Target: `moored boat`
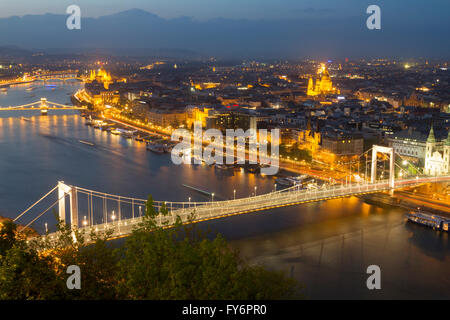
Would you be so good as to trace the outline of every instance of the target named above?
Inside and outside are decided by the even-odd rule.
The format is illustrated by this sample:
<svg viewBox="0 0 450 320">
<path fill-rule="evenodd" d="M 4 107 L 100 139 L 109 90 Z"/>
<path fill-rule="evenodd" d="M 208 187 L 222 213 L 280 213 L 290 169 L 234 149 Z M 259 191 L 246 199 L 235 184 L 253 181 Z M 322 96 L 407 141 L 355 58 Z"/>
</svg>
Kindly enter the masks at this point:
<svg viewBox="0 0 450 320">
<path fill-rule="evenodd" d="M 285 178 L 277 178 L 275 181 L 276 184 L 282 186 L 293 186 L 292 181 L 289 180 Z"/>
<path fill-rule="evenodd" d="M 284 186 L 299 186 L 303 185 L 304 180 L 308 177 L 307 175 L 304 175 L 300 176 L 291 176 L 287 177 L 277 178 L 275 182 L 279 185 Z"/>
<path fill-rule="evenodd" d="M 411 222 L 429 227 L 437 230 L 449 232 L 450 224 L 450 218 L 441 216 L 434 214 L 426 212 L 417 211 L 413 211 L 406 214 L 407 219 Z"/>
<path fill-rule="evenodd" d="M 165 152 L 164 149 L 163 145 L 150 143 L 150 144 L 147 145 L 147 150 L 160 154 L 163 154 Z"/>
<path fill-rule="evenodd" d="M 117 130 L 121 132 L 121 136 L 127 139 L 129 139 L 133 138 L 134 134 L 138 131 L 134 130 L 118 129 Z"/>
</svg>

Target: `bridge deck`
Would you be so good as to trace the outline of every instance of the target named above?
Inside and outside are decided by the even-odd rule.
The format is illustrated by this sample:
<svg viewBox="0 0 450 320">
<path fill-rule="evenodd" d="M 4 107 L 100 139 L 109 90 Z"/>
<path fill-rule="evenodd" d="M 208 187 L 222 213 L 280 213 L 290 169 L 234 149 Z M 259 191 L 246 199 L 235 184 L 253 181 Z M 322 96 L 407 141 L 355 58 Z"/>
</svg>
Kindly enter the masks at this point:
<svg viewBox="0 0 450 320">
<path fill-rule="evenodd" d="M 385 180 L 378 183 L 352 184 L 344 187 L 340 185 L 332 186 L 325 189 L 311 190 L 299 189 L 295 187 L 258 196 L 233 200 L 209 202 L 197 203 L 168 203 L 169 215 L 165 216 L 160 215 L 156 218 L 159 226 L 170 226 L 174 224 L 177 216 L 180 217 L 183 223 L 198 222 L 221 218 L 235 215 L 306 203 L 346 197 L 363 194 L 373 193 L 390 190 L 389 182 Z M 80 231 L 85 231 L 87 236 L 91 231 L 102 232 L 109 230 L 113 231 L 112 237 L 117 238 L 129 235 L 142 221 L 141 217 L 127 219 L 79 228 Z M 431 182 L 443 182 L 450 181 L 450 175 L 445 177 L 423 178 L 418 178 L 406 180 L 397 180 L 395 184 L 395 189 L 414 186 L 419 184 Z M 142 199 L 134 199 L 142 204 L 146 201 Z M 190 215 L 195 212 L 193 221 L 189 220 Z M 52 238 L 58 235 L 54 233 L 48 235 Z M 177 205 L 177 208 L 171 210 L 172 205 Z"/>
<path fill-rule="evenodd" d="M 13 106 L 1 107 L 0 105 L 0 111 L 4 111 L 25 110 L 83 110 L 87 108 L 85 107 L 81 107 L 70 105 L 64 105 L 59 103 L 48 101 L 44 98 L 40 98 L 42 100 L 31 103 L 18 106 Z"/>
</svg>

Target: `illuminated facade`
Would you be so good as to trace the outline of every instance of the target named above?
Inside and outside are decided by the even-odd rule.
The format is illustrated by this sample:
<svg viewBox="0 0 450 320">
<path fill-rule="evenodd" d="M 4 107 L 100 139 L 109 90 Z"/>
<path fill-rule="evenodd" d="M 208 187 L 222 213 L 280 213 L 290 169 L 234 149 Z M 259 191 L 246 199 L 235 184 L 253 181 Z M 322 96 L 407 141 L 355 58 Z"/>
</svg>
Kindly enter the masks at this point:
<svg viewBox="0 0 450 320">
<path fill-rule="evenodd" d="M 450 173 L 450 134 L 444 141 L 438 142 L 435 137 L 433 127 L 432 127 L 429 134 L 426 144 L 426 149 L 425 164 L 424 173 L 428 175 L 444 175 Z"/>
<path fill-rule="evenodd" d="M 91 70 L 89 80 L 91 82 L 96 81 L 100 83 L 103 83 L 106 90 L 110 89 L 109 88 L 109 86 L 112 82 L 112 78 L 110 74 L 103 68 L 100 69 L 96 71 L 95 70 Z"/>
<path fill-rule="evenodd" d="M 185 123 L 187 119 L 187 113 L 183 110 L 176 109 L 170 110 L 152 109 L 147 112 L 148 121 L 152 124 L 157 126 L 166 127 L 172 126 L 173 128 L 177 128 L 181 125 Z"/>
<path fill-rule="evenodd" d="M 196 89 L 194 90 L 199 90 L 199 91 L 207 89 L 213 89 L 218 87 L 222 84 L 220 83 L 207 82 L 199 83 L 194 83 L 192 80 L 191 82 L 191 87 L 194 88 Z"/>
<path fill-rule="evenodd" d="M 333 86 L 330 75 L 329 74 L 328 69 L 325 64 L 321 64 L 321 68 L 318 70 L 315 82 L 312 76 L 309 79 L 307 93 L 308 96 L 314 96 L 328 94 L 340 94 L 339 90 L 334 87 Z"/>
<path fill-rule="evenodd" d="M 297 141 L 300 145 L 302 149 L 306 149 L 310 151 L 314 154 L 315 153 L 319 150 L 321 139 L 321 135 L 319 132 L 315 132 L 315 131 L 308 128 L 307 130 L 303 130 L 299 132 L 297 137 Z"/>
<path fill-rule="evenodd" d="M 187 123 L 190 128 L 192 126 L 194 122 L 201 122 L 203 128 L 206 127 L 206 118 L 209 116 L 212 109 L 207 107 L 203 107 L 191 106 L 193 107 L 188 107 L 187 112 Z"/>
</svg>

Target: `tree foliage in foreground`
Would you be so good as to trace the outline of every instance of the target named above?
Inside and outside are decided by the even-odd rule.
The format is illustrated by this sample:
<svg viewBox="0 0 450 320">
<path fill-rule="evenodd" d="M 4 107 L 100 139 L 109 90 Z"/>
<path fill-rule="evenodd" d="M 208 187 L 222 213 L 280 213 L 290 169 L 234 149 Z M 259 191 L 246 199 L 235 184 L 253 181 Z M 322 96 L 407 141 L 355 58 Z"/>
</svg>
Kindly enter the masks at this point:
<svg viewBox="0 0 450 320">
<path fill-rule="evenodd" d="M 158 212 L 154 207 L 153 200 L 149 197 L 143 222 L 137 227 L 120 248 L 113 249 L 107 242 L 110 232 L 99 236 L 90 234 L 92 241 L 86 242 L 87 236 L 58 222 L 59 236 L 55 239 L 43 238 L 36 241 L 27 242 L 20 234 L 12 222 L 7 222 L 0 226 L 0 299 L 282 299 L 301 298 L 300 287 L 296 281 L 285 276 L 282 272 L 270 271 L 261 266 L 251 266 L 245 263 L 220 235 L 210 239 L 192 224 L 183 225 L 181 220 L 178 216 L 174 227 L 158 226 L 159 214 L 168 217 L 168 208 L 163 205 Z M 81 270 L 81 290 L 68 290 L 66 284 L 69 275 L 65 272 L 70 265 L 78 265 Z"/>
</svg>

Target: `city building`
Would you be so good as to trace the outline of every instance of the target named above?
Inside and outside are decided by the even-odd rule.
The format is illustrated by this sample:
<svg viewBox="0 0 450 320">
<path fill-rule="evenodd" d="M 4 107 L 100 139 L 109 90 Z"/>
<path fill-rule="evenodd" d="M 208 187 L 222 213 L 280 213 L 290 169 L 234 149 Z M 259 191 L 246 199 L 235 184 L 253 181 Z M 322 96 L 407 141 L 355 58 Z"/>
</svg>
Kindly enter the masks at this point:
<svg viewBox="0 0 450 320">
<path fill-rule="evenodd" d="M 81 91 L 79 96 L 86 102 L 91 104 L 95 107 L 103 106 L 108 105 L 114 105 L 118 103 L 120 99 L 120 95 L 118 91 L 107 90 L 103 90 L 103 89 L 96 86 L 86 86 L 84 90 Z"/>
<path fill-rule="evenodd" d="M 432 127 L 429 134 L 426 144 L 426 149 L 425 164 L 424 173 L 428 175 L 444 175 L 450 173 L 449 169 L 450 167 L 450 133 L 445 140 L 441 141 L 437 141 L 435 136 L 433 127 Z"/>
<path fill-rule="evenodd" d="M 96 71 L 95 70 L 91 70 L 89 78 L 90 83 L 91 82 L 96 81 L 99 83 L 103 83 L 105 89 L 107 90 L 109 89 L 109 85 L 113 82 L 112 79 L 111 75 L 102 67 Z"/>
<path fill-rule="evenodd" d="M 331 80 L 327 66 L 325 64 L 321 64 L 321 68 L 319 70 L 315 80 L 315 82 L 311 76 L 309 79 L 307 91 L 307 96 L 313 96 L 329 94 L 339 94 L 339 90 L 334 87 Z"/>
<path fill-rule="evenodd" d="M 249 129 L 257 129 L 257 118 L 249 114 L 241 112 L 230 112 L 226 113 L 222 113 L 213 115 L 206 118 L 206 129 L 212 129 L 212 128 L 221 130 L 225 132 L 226 129 L 242 129 L 245 131 Z"/>
<path fill-rule="evenodd" d="M 413 130 L 412 126 L 409 129 L 397 132 L 387 138 L 389 146 L 393 148 L 396 153 L 414 163 L 423 166 L 425 163 L 427 136 L 417 130 Z"/>
<path fill-rule="evenodd" d="M 188 127 L 192 126 L 194 122 L 201 122 L 203 128 L 206 127 L 206 120 L 207 118 L 213 110 L 211 107 L 193 106 L 187 106 L 186 111 L 187 109 L 187 123 Z"/>
<path fill-rule="evenodd" d="M 364 147 L 364 140 L 361 134 L 355 133 L 330 132 L 328 131 L 322 134 L 322 149 L 323 149 L 337 156 L 348 156 L 359 155 L 363 153 Z"/>
<path fill-rule="evenodd" d="M 184 110 L 178 109 L 156 109 L 152 108 L 147 113 L 148 121 L 152 124 L 157 126 L 166 127 L 170 126 L 176 128 L 185 123 L 187 119 L 187 114 Z"/>
</svg>

